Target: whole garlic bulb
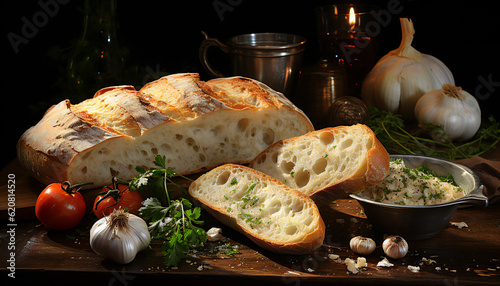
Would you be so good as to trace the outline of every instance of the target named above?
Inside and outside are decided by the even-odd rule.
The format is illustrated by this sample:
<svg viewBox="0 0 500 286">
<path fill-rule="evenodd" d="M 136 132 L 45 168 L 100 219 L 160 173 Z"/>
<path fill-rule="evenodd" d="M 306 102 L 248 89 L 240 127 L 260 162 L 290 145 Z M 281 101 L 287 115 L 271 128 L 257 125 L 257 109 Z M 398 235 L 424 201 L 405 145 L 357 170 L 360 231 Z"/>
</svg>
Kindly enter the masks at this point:
<svg viewBox="0 0 500 286">
<path fill-rule="evenodd" d="M 411 46 L 413 36 L 415 32 L 412 21 L 406 18 L 401 18 L 402 38 L 401 45 L 396 49 L 390 52 L 380 59 L 365 78 L 362 87 L 361 97 L 369 106 L 373 106 L 394 113 L 400 113 L 405 119 L 414 120 L 414 107 L 419 98 L 427 92 L 438 89 L 445 83 L 449 83 L 454 84 L 454 79 L 450 70 L 438 59 L 430 55 L 421 53 Z"/>
<path fill-rule="evenodd" d="M 119 208 L 109 215 L 98 220 L 92 227 L 90 231 L 90 243 L 91 247 L 96 253 L 101 255 L 118 263 L 125 264 L 129 263 L 135 258 L 137 253 L 147 248 L 150 242 L 150 235 L 147 224 L 142 218 L 124 211 Z"/>
<path fill-rule="evenodd" d="M 445 132 L 450 139 L 460 141 L 464 141 L 473 137 L 479 128 L 481 123 L 481 112 L 480 107 L 476 99 L 470 94 L 459 87 L 449 84 L 444 84 L 441 89 L 431 91 L 422 96 L 418 101 L 415 107 L 415 116 L 419 123 L 431 123 L 435 125 L 442 125 Z M 440 140 L 439 134 L 430 134 L 436 140 Z"/>
<path fill-rule="evenodd" d="M 382 246 L 384 253 L 389 257 L 394 259 L 398 259 L 403 257 L 407 254 L 408 250 L 408 244 L 405 239 L 400 236 L 396 235 L 393 235 L 386 238 L 383 243 Z"/>
<path fill-rule="evenodd" d="M 350 247 L 353 252 L 363 255 L 367 255 L 372 254 L 376 247 L 376 244 L 374 240 L 370 238 L 359 236 L 355 236 L 357 237 L 353 237 L 350 241 Z"/>
</svg>

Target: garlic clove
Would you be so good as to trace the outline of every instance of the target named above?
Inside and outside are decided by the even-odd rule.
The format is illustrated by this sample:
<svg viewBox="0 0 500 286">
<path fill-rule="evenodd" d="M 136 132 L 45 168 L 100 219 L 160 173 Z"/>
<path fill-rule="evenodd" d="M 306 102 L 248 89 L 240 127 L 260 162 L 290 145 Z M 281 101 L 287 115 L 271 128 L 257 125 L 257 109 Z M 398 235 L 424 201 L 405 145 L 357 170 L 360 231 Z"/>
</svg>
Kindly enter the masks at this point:
<svg viewBox="0 0 500 286">
<path fill-rule="evenodd" d="M 394 259 L 398 259 L 403 257 L 407 254 L 408 250 L 408 245 L 406 241 L 402 237 L 397 235 L 393 235 L 386 238 L 383 243 L 382 246 L 384 253 L 389 257 Z"/>
<path fill-rule="evenodd" d="M 373 239 L 360 236 L 356 236 L 351 239 L 349 244 L 352 251 L 359 254 L 363 255 L 367 255 L 372 254 L 376 247 L 376 244 Z"/>
</svg>

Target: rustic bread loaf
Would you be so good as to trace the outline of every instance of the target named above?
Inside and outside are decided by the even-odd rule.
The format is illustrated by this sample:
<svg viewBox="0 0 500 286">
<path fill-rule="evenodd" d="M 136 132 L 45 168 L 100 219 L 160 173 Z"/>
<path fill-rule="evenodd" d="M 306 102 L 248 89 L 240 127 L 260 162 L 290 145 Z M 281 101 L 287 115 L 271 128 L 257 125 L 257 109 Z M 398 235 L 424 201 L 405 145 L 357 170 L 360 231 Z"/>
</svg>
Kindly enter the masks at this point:
<svg viewBox="0 0 500 286">
<path fill-rule="evenodd" d="M 17 146 L 18 157 L 21 163 L 36 178 L 44 184 L 68 180 L 72 183 L 93 182 L 90 188 L 109 184 L 113 176 L 127 180 L 137 175 L 136 166 L 153 167 L 154 154 L 166 155 L 166 164 L 180 174 L 189 174 L 207 170 L 225 163 L 247 163 L 268 146 L 276 141 L 304 134 L 314 129 L 307 117 L 281 94 L 259 82 L 248 78 L 236 77 L 211 80 L 207 82 L 200 81 L 195 73 L 169 75 L 146 85 L 139 92 L 131 86 L 110 87 L 98 91 L 93 98 L 72 106 L 67 99 L 49 109 L 39 123 L 27 130 L 20 139 Z"/>
<path fill-rule="evenodd" d="M 210 171 L 200 177 L 190 185 L 189 190 L 190 195 L 203 206 L 206 210 L 223 223 L 242 233 L 258 245 L 267 250 L 278 253 L 297 254 L 309 253 L 322 245 L 325 233 L 325 225 L 314 202 L 310 198 L 299 192 L 289 188 L 277 180 L 260 172 L 240 165 L 226 164 Z"/>
<path fill-rule="evenodd" d="M 305 194 L 312 197 L 316 202 L 324 202 L 328 203 L 333 199 L 344 197 L 346 194 L 356 192 L 379 183 L 387 176 L 389 168 L 389 155 L 370 128 L 361 124 L 347 127 L 343 126 L 314 131 L 298 137 L 287 139 L 277 142 L 270 146 L 255 158 L 248 166 L 276 178 L 291 188 L 296 189 Z"/>
</svg>

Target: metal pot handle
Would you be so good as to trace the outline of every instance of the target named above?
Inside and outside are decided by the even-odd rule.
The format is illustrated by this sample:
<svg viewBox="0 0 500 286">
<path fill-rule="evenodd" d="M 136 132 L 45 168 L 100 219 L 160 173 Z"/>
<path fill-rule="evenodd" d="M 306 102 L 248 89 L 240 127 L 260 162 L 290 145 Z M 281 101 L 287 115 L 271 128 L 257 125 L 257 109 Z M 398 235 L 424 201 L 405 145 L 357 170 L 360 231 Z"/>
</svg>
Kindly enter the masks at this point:
<svg viewBox="0 0 500 286">
<path fill-rule="evenodd" d="M 208 62 L 207 55 L 208 48 L 212 46 L 216 46 L 220 48 L 223 52 L 228 53 L 229 51 L 229 47 L 218 40 L 214 38 L 210 38 L 206 32 L 202 31 L 201 32 L 205 38 L 202 43 L 199 49 L 199 58 L 202 65 L 205 70 L 210 74 L 215 77 L 224 77 L 224 74 L 212 68 Z"/>
</svg>

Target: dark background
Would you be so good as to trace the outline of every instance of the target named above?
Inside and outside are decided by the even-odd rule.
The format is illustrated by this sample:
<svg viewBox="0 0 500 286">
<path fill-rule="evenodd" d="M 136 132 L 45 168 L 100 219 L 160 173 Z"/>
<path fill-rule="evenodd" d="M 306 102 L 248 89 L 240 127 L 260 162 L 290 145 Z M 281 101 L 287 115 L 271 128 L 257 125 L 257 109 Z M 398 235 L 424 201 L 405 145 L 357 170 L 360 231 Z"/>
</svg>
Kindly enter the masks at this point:
<svg viewBox="0 0 500 286">
<path fill-rule="evenodd" d="M 198 49 L 202 40 L 201 30 L 222 41 L 234 35 L 255 32 L 280 32 L 297 34 L 307 37 L 308 43 L 303 64 L 313 63 L 319 56 L 317 41 L 314 8 L 324 4 L 334 4 L 346 1 L 275 1 L 225 0 L 185 1 L 162 1 L 142 0 L 138 1 L 118 1 L 117 8 L 120 35 L 131 52 L 131 60 L 137 64 L 140 72 L 134 83 L 124 82 L 115 83 L 140 85 L 164 75 L 179 72 L 199 72 L 203 81 L 210 78 L 203 70 L 198 59 Z M 478 98 L 484 116 L 491 114 L 500 119 L 498 110 L 500 91 L 500 37 L 498 31 L 500 27 L 500 14 L 495 1 L 416 1 L 400 0 L 403 10 L 401 14 L 393 16 L 390 24 L 382 29 L 378 55 L 380 57 L 399 46 L 401 35 L 398 17 L 409 17 L 413 20 L 416 31 L 413 46 L 421 52 L 433 55 L 445 63 L 453 73 L 457 84 Z M 59 10 L 27 43 L 19 45 L 19 52 L 15 53 L 7 37 L 10 32 L 21 35 L 22 17 L 30 19 L 41 9 L 37 1 L 2 1 L 2 61 L 1 67 L 2 93 L 1 116 L 3 149 L 0 168 L 15 157 L 15 144 L 25 130 L 39 121 L 47 108 L 58 101 L 53 100 L 60 91 L 55 84 L 64 72 L 65 62 L 63 52 L 72 46 L 81 33 L 83 15 L 81 9 L 83 1 L 74 0 L 59 6 Z M 230 5 L 231 9 L 224 12 L 221 19 L 213 5 L 219 3 Z M 368 1 L 384 9 L 387 1 Z M 219 61 L 222 68 L 229 59 L 217 54 Z M 58 95 L 70 99 L 72 95 Z M 349 1 L 354 4 L 363 1 Z"/>
</svg>

